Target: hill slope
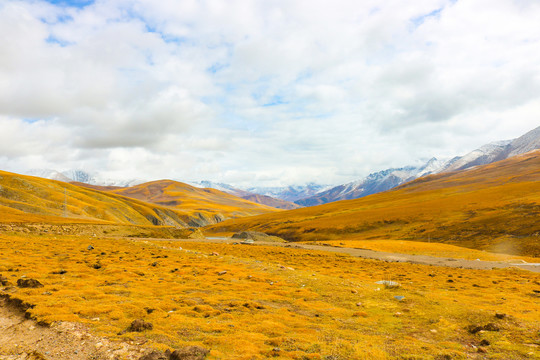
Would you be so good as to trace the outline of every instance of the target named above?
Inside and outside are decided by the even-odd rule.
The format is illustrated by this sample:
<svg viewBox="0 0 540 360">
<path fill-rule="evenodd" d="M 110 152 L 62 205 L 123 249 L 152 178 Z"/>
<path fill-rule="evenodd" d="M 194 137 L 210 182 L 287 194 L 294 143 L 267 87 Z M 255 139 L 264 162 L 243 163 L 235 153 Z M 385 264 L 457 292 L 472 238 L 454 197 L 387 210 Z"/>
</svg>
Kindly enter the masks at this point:
<svg viewBox="0 0 540 360">
<path fill-rule="evenodd" d="M 305 206 L 318 205 L 340 200 L 354 199 L 388 190 L 407 182 L 426 175 L 468 169 L 475 166 L 484 165 L 505 159 L 540 148 L 540 126 L 513 140 L 496 141 L 485 145 L 462 156 L 455 157 L 447 161 L 443 161 L 433 158 L 421 166 L 409 166 L 401 168 L 385 170 L 371 174 L 365 178 L 349 183 L 337 186 L 318 193 L 312 196 L 294 201 L 298 204 Z"/>
<path fill-rule="evenodd" d="M 198 217 L 191 219 L 192 226 L 202 226 L 219 222 L 227 218 L 234 218 L 268 213 L 278 211 L 278 209 L 255 203 L 215 189 L 205 188 L 199 188 L 183 183 L 170 180 L 159 180 L 138 185 L 127 188 L 121 188 L 110 191 L 112 193 L 128 197 L 159 205 L 190 212 Z"/>
<path fill-rule="evenodd" d="M 376 194 L 360 199 L 341 201 L 309 208 L 300 209 L 226 222 L 210 227 L 206 231 L 223 232 L 250 230 L 262 231 L 293 240 L 367 239 L 377 238 L 443 242 L 473 248 L 535 256 L 540 256 L 539 234 L 540 230 L 540 150 L 498 162 L 462 171 L 433 175 L 418 179 L 387 192 Z"/>
<path fill-rule="evenodd" d="M 0 171 L 0 205 L 4 206 L 0 222 L 12 221 L 17 222 L 63 222 L 67 223 L 95 221 L 105 223 L 144 225 L 166 225 L 182 227 L 186 227 L 190 217 L 188 213 L 178 211 L 109 193 L 81 187 L 68 183 Z"/>
</svg>

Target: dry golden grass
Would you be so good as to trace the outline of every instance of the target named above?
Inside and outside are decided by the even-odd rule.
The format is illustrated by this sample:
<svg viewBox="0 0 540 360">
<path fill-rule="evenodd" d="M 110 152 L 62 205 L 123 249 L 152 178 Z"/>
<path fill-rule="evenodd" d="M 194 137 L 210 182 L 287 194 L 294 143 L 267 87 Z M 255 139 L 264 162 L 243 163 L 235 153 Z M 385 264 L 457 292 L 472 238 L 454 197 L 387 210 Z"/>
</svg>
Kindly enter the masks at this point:
<svg viewBox="0 0 540 360">
<path fill-rule="evenodd" d="M 244 230 L 262 231 L 291 240 L 307 241 L 389 239 L 440 242 L 476 249 L 536 257 L 540 257 L 540 221 L 540 151 L 465 171 L 438 175 L 419 179 L 394 190 L 358 199 L 331 203 L 319 206 L 228 221 L 206 228 L 207 232 L 232 232 Z"/>
<path fill-rule="evenodd" d="M 204 225 L 217 222 L 226 217 L 244 216 L 276 211 L 276 209 L 257 204 L 220 192 L 194 188 L 184 184 L 181 191 L 176 182 L 156 182 L 115 191 L 136 197 L 134 198 L 123 196 L 110 191 L 99 191 L 94 189 L 61 182 L 0 171 L 0 223 L 16 222 L 59 223 L 99 222 L 104 224 L 163 225 L 181 227 Z M 165 191 L 160 198 L 148 197 L 156 204 L 140 201 L 134 194 L 154 190 L 160 188 Z"/>
<path fill-rule="evenodd" d="M 464 359 L 540 359 L 538 333 L 540 329 L 539 274 L 517 270 L 468 270 L 366 260 L 345 255 L 289 248 L 169 241 L 115 240 L 98 238 L 5 234 L 0 236 L 0 272 L 13 284 L 23 276 L 39 280 L 45 287 L 36 289 L 18 289 L 11 295 L 36 305 L 29 313 L 39 320 L 50 321 L 64 320 L 85 322 L 100 334 L 118 338 L 146 339 L 149 345 L 162 349 L 190 344 L 211 348 L 210 359 Z M 155 328 L 146 332 L 117 335 L 138 317 L 151 322 Z M 501 331 L 484 331 L 473 334 L 466 329 L 472 325 L 483 325 L 494 323 Z M 375 282 L 380 280 L 398 281 L 401 287 L 387 288 Z M 476 353 L 481 340 L 490 341 L 486 354 Z M 505 319 L 496 319 L 495 313 L 506 313 Z M 404 296 L 400 302 L 394 296 Z"/>
<path fill-rule="evenodd" d="M 202 212 L 210 216 L 214 214 L 221 214 L 228 218 L 233 217 L 241 217 L 279 211 L 278 209 L 268 206 L 259 204 L 215 189 L 194 187 L 187 184 L 170 180 L 159 180 L 130 187 L 112 190 L 113 193 L 164 206 L 168 206 L 185 211 L 195 211 Z"/>
</svg>

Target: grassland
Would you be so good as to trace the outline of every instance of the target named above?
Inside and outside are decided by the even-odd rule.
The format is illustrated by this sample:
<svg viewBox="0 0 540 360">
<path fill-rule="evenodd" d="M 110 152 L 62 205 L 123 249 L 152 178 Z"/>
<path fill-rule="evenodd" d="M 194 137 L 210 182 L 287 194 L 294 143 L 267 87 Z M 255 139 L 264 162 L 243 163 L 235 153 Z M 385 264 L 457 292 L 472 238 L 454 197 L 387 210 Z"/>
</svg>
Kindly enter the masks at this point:
<svg viewBox="0 0 540 360">
<path fill-rule="evenodd" d="M 409 240 L 438 242 L 494 252 L 540 257 L 540 165 L 540 152 L 537 151 L 466 171 L 429 176 L 412 182 L 393 190 L 359 199 L 343 201 L 307 208 L 228 221 L 206 228 L 207 232 L 227 234 L 233 232 L 247 230 L 261 231 L 296 241 L 363 240 Z"/>
<path fill-rule="evenodd" d="M 4 172 L 0 171 L 0 207 L 1 213 L 0 222 L 71 223 L 88 223 L 144 225 L 155 225 L 179 227 L 199 226 L 215 223 L 229 217 L 244 216 L 279 211 L 276 209 L 261 205 L 214 190 L 194 188 L 184 184 L 167 181 L 151 183 L 127 189 L 103 191 L 62 182 Z M 160 190 L 160 197 L 149 196 Z M 114 193 L 127 193 L 128 197 Z M 137 198 L 144 198 L 147 202 Z"/>
<path fill-rule="evenodd" d="M 0 272 L 11 283 L 2 291 L 36 306 L 27 313 L 41 322 L 74 321 L 87 324 L 98 334 L 122 340 L 131 339 L 162 350 L 187 345 L 199 345 L 211 350 L 209 359 L 400 359 L 539 359 L 540 275 L 518 270 L 470 270 L 365 260 L 344 255 L 290 248 L 221 244 L 98 238 L 5 233 L 0 236 Z M 138 333 L 127 332 L 119 335 L 136 318 L 153 323 L 153 329 Z M 20 289 L 13 285 L 23 277 L 38 279 L 45 287 L 36 289 Z M 388 288 L 375 282 L 382 280 L 399 281 L 400 287 Z M 488 325 L 491 330 L 474 331 L 474 327 Z"/>
</svg>

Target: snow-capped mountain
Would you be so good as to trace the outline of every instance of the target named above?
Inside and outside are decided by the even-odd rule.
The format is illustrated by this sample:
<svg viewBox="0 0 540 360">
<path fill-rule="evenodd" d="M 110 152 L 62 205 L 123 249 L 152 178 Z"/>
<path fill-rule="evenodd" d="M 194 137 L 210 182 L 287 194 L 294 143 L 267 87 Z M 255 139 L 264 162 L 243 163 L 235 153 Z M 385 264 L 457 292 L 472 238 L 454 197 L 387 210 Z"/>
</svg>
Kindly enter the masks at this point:
<svg viewBox="0 0 540 360">
<path fill-rule="evenodd" d="M 27 175 L 67 182 L 79 182 L 93 185 L 127 187 L 137 185 L 145 182 L 145 180 L 138 179 L 118 180 L 106 178 L 94 173 L 90 173 L 79 169 L 60 172 L 55 170 L 45 169 L 33 169 L 26 172 Z"/>
<path fill-rule="evenodd" d="M 285 209 L 293 209 L 301 207 L 301 206 L 291 202 L 282 199 L 248 191 L 236 188 L 228 184 L 222 183 L 218 183 L 206 180 L 189 184 L 198 187 L 211 188 L 219 190 L 242 198 L 250 201 L 265 205 L 271 206 L 276 208 Z"/>
<path fill-rule="evenodd" d="M 210 188 L 222 191 L 236 196 L 241 197 L 252 195 L 252 193 L 248 191 L 240 189 L 228 184 L 209 181 L 207 180 L 196 182 L 190 182 L 189 185 L 201 188 Z"/>
<path fill-rule="evenodd" d="M 329 185 L 324 185 L 313 183 L 309 183 L 305 185 L 295 185 L 284 187 L 253 187 L 246 189 L 253 193 L 259 194 L 281 199 L 288 201 L 295 202 L 297 200 L 313 196 L 316 194 L 329 188 Z"/>
<path fill-rule="evenodd" d="M 55 170 L 47 169 L 32 169 L 28 171 L 27 170 L 26 175 L 27 175 L 44 178 L 54 180 L 62 181 L 67 182 L 72 181 L 71 179 L 67 177 L 63 174 Z"/>
<path fill-rule="evenodd" d="M 312 206 L 340 200 L 353 199 L 388 190 L 412 179 L 432 173 L 437 170 L 441 162 L 435 158 L 431 158 L 427 163 L 419 167 L 409 166 L 401 168 L 393 168 L 370 174 L 366 178 L 334 187 L 310 197 L 296 201 L 297 204 L 305 206 Z"/>
<path fill-rule="evenodd" d="M 475 166 L 487 164 L 531 151 L 540 148 L 540 126 L 522 136 L 513 140 L 496 141 L 485 145 L 462 156 L 458 156 L 446 161 L 433 158 L 420 167 L 409 166 L 401 168 L 393 168 L 370 174 L 365 178 L 346 184 L 337 186 L 312 196 L 295 201 L 295 203 L 305 206 L 311 206 L 340 200 L 360 198 L 372 194 L 388 190 L 404 183 L 426 175 L 445 172 L 465 170 Z"/>
</svg>

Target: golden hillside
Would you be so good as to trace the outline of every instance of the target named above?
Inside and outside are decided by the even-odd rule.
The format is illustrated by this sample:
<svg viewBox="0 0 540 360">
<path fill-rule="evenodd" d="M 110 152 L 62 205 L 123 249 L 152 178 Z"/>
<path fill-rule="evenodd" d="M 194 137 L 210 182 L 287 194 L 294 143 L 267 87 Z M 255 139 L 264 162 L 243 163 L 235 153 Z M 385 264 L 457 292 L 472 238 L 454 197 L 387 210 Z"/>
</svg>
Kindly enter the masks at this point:
<svg viewBox="0 0 540 360">
<path fill-rule="evenodd" d="M 0 171 L 0 205 L 2 205 L 2 216 L 0 222 L 29 222 L 66 223 L 96 221 L 103 223 L 142 225 L 165 225 L 185 227 L 189 218 L 188 214 L 136 200 L 109 193 L 81 187 L 68 183 Z"/>
<path fill-rule="evenodd" d="M 263 214 L 270 212 L 276 212 L 278 209 L 255 203 L 215 189 L 194 187 L 187 184 L 170 180 L 159 180 L 125 188 L 116 189 L 111 191 L 112 193 L 179 210 L 188 212 L 197 216 L 191 219 L 191 226 L 198 226 L 216 223 L 227 218 L 233 218 Z"/>
<path fill-rule="evenodd" d="M 149 225 L 163 225 L 181 227 L 204 225 L 217 222 L 228 216 L 242 216 L 267 212 L 276 210 L 262 206 L 225 194 L 213 190 L 195 189 L 199 191 L 179 191 L 179 187 L 166 187 L 173 190 L 161 199 L 170 199 L 159 205 L 159 197 L 149 196 L 148 200 L 157 202 L 153 205 L 135 198 L 144 198 L 144 194 L 153 194 L 156 182 L 132 188 L 121 189 L 132 197 L 123 196 L 109 191 L 105 192 L 62 182 L 0 171 L 0 222 L 80 223 L 95 222 L 114 224 Z M 160 183 L 172 185 L 168 181 Z"/>
<path fill-rule="evenodd" d="M 231 232 L 248 229 L 270 233 L 287 239 L 308 241 L 344 239 L 401 239 L 450 243 L 471 248 L 533 256 L 540 256 L 539 234 L 540 230 L 540 150 L 494 163 L 464 171 L 435 175 L 418 179 L 393 190 L 359 199 L 342 201 L 318 206 L 226 222 L 207 228 L 212 232 Z"/>
</svg>

